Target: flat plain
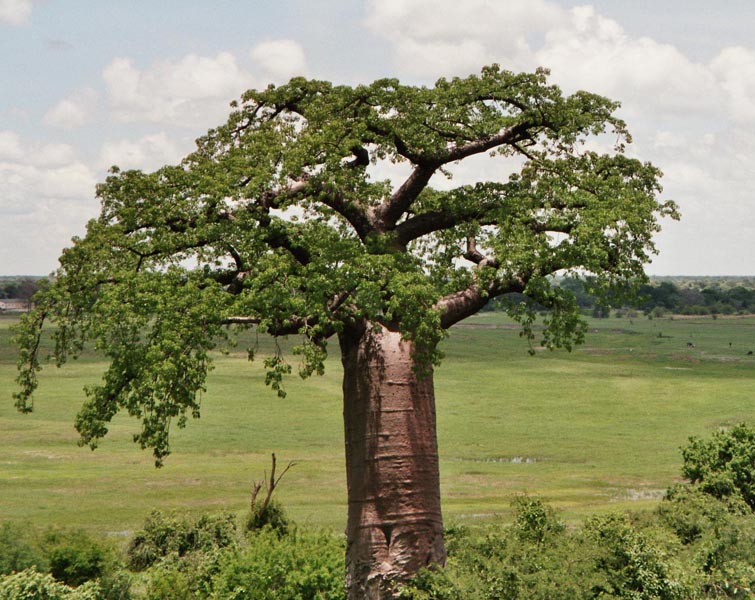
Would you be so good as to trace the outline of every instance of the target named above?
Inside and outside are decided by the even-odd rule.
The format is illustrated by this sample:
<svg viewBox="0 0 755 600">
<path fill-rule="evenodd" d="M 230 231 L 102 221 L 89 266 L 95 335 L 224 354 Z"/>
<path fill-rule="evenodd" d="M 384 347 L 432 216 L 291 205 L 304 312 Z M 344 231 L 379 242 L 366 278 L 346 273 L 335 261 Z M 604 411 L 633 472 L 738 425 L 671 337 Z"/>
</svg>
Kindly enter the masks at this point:
<svg viewBox="0 0 755 600">
<path fill-rule="evenodd" d="M 570 519 L 601 511 L 650 508 L 657 503 L 668 486 L 678 480 L 681 463 L 680 448 L 691 435 L 704 436 L 724 425 L 753 420 L 755 367 L 755 317 L 643 318 L 590 319 L 586 343 L 572 352 L 537 350 L 531 357 L 514 324 L 501 313 L 482 313 L 455 327 L 443 345 L 445 357 L 435 376 L 444 514 L 447 523 L 509 518 L 512 497 L 525 493 L 543 498 Z M 238 347 L 217 355 L 202 403 L 202 417 L 173 432 L 172 452 L 162 469 L 154 469 L 152 456 L 130 441 L 138 422 L 119 414 L 97 451 L 79 447 L 73 421 L 84 397 L 83 386 L 97 383 L 106 364 L 91 352 L 59 369 L 51 365 L 42 372 L 33 414 L 22 415 L 13 408 L 15 353 L 9 328 L 16 318 L 4 315 L 0 321 L 0 520 L 83 527 L 94 533 L 120 535 L 135 530 L 152 508 L 189 513 L 247 510 L 251 485 L 269 469 L 272 451 L 280 463 L 296 462 L 281 484 L 279 498 L 293 520 L 342 532 L 346 515 L 340 375 L 337 345 L 333 342 L 325 376 L 301 380 L 294 374 L 286 381 L 287 397 L 282 400 L 265 387 L 260 355 L 271 349 L 270 341 L 260 337 L 258 359 L 250 365 L 244 349 L 256 336 L 242 335 Z"/>
</svg>

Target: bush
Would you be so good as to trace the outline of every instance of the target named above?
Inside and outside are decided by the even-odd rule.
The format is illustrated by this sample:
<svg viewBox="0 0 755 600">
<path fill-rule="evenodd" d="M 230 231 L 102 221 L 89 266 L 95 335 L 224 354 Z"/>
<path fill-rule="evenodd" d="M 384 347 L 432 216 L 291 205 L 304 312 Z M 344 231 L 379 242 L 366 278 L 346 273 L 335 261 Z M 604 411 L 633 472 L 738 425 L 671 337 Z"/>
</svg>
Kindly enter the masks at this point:
<svg viewBox="0 0 755 600">
<path fill-rule="evenodd" d="M 621 598 L 629 600 L 685 600 L 699 597 L 706 576 L 695 577 L 695 565 L 684 563 L 678 558 L 683 547 L 652 515 L 644 528 L 639 527 L 626 515 L 601 516 L 588 520 L 582 528 L 566 529 L 558 520 L 553 510 L 538 500 L 525 498 L 517 501 L 515 521 L 511 528 L 486 526 L 470 530 L 456 530 L 450 543 L 447 567 L 442 570 L 424 570 L 401 591 L 401 599 L 424 600 L 560 600 Z"/>
<path fill-rule="evenodd" d="M 694 542 L 709 531 L 729 526 L 734 515 L 744 515 L 750 511 L 747 506 L 739 497 L 720 500 L 702 491 L 699 487 L 692 485 L 675 484 L 668 490 L 658 510 L 661 522 L 670 528 L 683 544 L 689 544 Z"/>
<path fill-rule="evenodd" d="M 625 515 L 608 515 L 592 518 L 586 523 L 584 531 L 587 539 L 593 543 L 595 570 L 599 584 L 593 588 L 596 597 L 621 598 L 636 600 L 684 600 L 691 597 L 691 590 L 685 582 L 681 570 L 672 565 L 667 553 L 658 541 L 637 530 Z"/>
<path fill-rule="evenodd" d="M 197 550 L 182 556 L 171 554 L 162 559 L 147 572 L 147 600 L 173 600 L 183 598 L 208 598 L 212 596 L 215 578 L 233 551 L 232 547 L 205 551 Z"/>
<path fill-rule="evenodd" d="M 524 496 L 516 499 L 514 504 L 515 508 L 515 528 L 521 540 L 522 539 L 540 544 L 564 531 L 564 525 L 556 518 L 555 513 L 551 507 L 547 506 L 540 500 Z"/>
<path fill-rule="evenodd" d="M 51 530 L 45 536 L 43 542 L 43 548 L 47 557 L 50 573 L 57 580 L 70 586 L 75 587 L 87 582 L 101 578 L 109 569 L 113 561 L 113 557 L 109 549 L 94 540 L 82 530 Z"/>
<path fill-rule="evenodd" d="M 143 530 L 135 534 L 127 549 L 127 560 L 129 568 L 138 571 L 144 570 L 163 558 L 173 554 L 184 556 L 193 552 L 207 552 L 234 545 L 237 540 L 236 517 L 228 512 L 218 515 L 203 515 L 194 521 L 174 515 L 166 515 L 159 511 L 154 511 L 146 518 Z"/>
<path fill-rule="evenodd" d="M 15 574 L 0 578 L 0 600 L 101 600 L 97 583 L 89 582 L 77 588 L 73 588 L 57 581 L 50 574 L 42 574 L 32 569 L 28 569 Z"/>
<path fill-rule="evenodd" d="M 751 510 L 755 509 L 755 429 L 745 424 L 741 424 L 714 433 L 711 439 L 690 438 L 690 444 L 682 449 L 683 463 L 682 474 L 705 493 L 719 499 L 728 499 L 736 502 L 739 497 Z"/>
<path fill-rule="evenodd" d="M 32 533 L 29 526 L 18 525 L 6 522 L 0 525 L 0 576 L 17 572 L 34 567 L 41 572 L 47 571 L 47 561 Z"/>
<path fill-rule="evenodd" d="M 248 546 L 228 554 L 219 574 L 215 579 L 213 597 L 219 600 L 340 600 L 345 599 L 344 580 L 344 550 L 342 542 L 329 534 L 293 529 L 285 536 L 280 536 L 272 528 L 264 528 L 250 535 Z"/>
<path fill-rule="evenodd" d="M 289 526 L 289 522 L 281 505 L 276 500 L 272 500 L 268 503 L 255 505 L 250 512 L 245 524 L 245 532 L 252 532 L 266 527 L 270 527 L 280 535 L 284 535 L 288 532 Z"/>
<path fill-rule="evenodd" d="M 498 599 L 515 600 L 570 600 L 590 597 L 590 591 L 594 585 L 593 549 L 576 533 L 568 532 L 558 520 L 553 510 L 539 500 L 525 497 L 515 500 L 515 521 L 512 527 L 484 526 L 473 529 L 456 528 L 450 531 L 448 549 L 449 555 L 446 569 L 422 570 L 416 578 L 402 589 L 400 598 L 416 600 Z"/>
<path fill-rule="evenodd" d="M 190 580 L 190 575 L 183 570 L 174 566 L 168 567 L 160 565 L 151 573 L 147 585 L 146 600 L 188 600 L 202 596 L 196 595 Z"/>
</svg>

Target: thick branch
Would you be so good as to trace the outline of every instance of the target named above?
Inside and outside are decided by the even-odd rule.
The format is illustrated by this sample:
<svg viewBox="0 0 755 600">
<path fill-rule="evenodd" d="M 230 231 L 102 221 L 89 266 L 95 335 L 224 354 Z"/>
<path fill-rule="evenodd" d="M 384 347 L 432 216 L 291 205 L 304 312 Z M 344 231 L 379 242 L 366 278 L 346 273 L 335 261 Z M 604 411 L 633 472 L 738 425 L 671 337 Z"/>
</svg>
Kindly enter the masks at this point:
<svg viewBox="0 0 755 600">
<path fill-rule="evenodd" d="M 382 231 L 392 230 L 396 223 L 416 199 L 428 183 L 437 169 L 443 163 L 429 162 L 418 165 L 404 182 L 388 200 L 375 209 L 375 220 Z"/>
<path fill-rule="evenodd" d="M 473 284 L 463 290 L 448 295 L 440 300 L 435 306 L 441 313 L 441 327 L 446 329 L 466 318 L 480 311 L 492 297 L 508 293 L 523 292 L 526 285 L 526 279 L 513 278 L 505 282 L 495 282 L 486 289 L 481 288 L 478 284 Z"/>
<path fill-rule="evenodd" d="M 497 259 L 488 257 L 481 253 L 477 248 L 476 241 L 473 237 L 467 237 L 467 249 L 463 257 L 471 262 L 475 263 L 479 267 L 488 267 L 488 266 L 496 268 L 500 265 Z"/>
<path fill-rule="evenodd" d="M 395 227 L 396 243 L 405 248 L 408 243 L 425 235 L 435 232 L 450 229 L 458 225 L 474 221 L 481 225 L 495 224 L 493 220 L 486 218 L 487 209 L 483 208 L 478 204 L 474 204 L 467 210 L 436 210 L 418 214 L 407 219 Z"/>
<path fill-rule="evenodd" d="M 415 168 L 406 180 L 387 201 L 375 209 L 376 220 L 383 231 L 393 229 L 398 221 L 425 188 L 438 168 L 446 164 L 464 159 L 473 155 L 482 153 L 506 144 L 512 145 L 528 138 L 528 129 L 533 126 L 530 122 L 525 121 L 504 129 L 496 134 L 489 136 L 461 145 L 452 147 L 436 156 L 432 157 L 418 157 L 414 160 Z"/>
<path fill-rule="evenodd" d="M 364 240 L 367 236 L 374 228 L 366 210 L 361 205 L 359 202 L 349 199 L 339 190 L 335 189 L 323 189 L 319 195 L 317 195 L 317 199 L 343 217 L 353 228 L 361 240 Z"/>
<path fill-rule="evenodd" d="M 269 219 L 267 223 L 262 222 L 260 223 L 265 229 L 265 241 L 271 249 L 275 249 L 280 248 L 288 251 L 300 265 L 305 266 L 311 262 L 311 254 L 308 248 L 292 240 L 286 227 L 281 223 L 276 223 L 274 227 L 272 223 Z"/>
</svg>

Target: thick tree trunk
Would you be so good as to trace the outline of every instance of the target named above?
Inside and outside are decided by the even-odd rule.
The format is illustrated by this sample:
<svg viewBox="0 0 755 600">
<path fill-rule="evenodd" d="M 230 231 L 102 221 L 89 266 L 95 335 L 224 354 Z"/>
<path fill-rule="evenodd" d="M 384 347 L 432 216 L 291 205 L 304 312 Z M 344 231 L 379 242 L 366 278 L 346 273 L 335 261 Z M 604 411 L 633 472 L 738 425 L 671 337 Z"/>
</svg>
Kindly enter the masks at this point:
<svg viewBox="0 0 755 600">
<path fill-rule="evenodd" d="M 348 598 L 352 600 L 392 598 L 397 584 L 410 578 L 422 567 L 432 564 L 443 564 L 446 558 L 442 527 L 434 394 L 432 373 L 417 377 L 411 343 L 401 339 L 400 334 L 380 326 L 367 325 L 364 329 L 344 333 L 340 337 L 344 375 L 344 411 L 348 499 L 347 549 L 346 554 Z"/>
</svg>

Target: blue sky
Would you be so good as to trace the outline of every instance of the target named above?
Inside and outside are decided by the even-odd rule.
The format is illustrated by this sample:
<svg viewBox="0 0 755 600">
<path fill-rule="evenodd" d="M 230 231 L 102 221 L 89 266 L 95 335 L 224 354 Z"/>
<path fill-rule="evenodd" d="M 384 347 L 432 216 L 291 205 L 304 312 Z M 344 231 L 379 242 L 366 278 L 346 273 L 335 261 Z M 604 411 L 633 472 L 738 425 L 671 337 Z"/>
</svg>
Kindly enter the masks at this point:
<svg viewBox="0 0 755 600">
<path fill-rule="evenodd" d="M 755 274 L 755 195 L 752 191 L 755 166 L 755 1 L 601 0 L 586 4 L 564 0 L 255 0 L 160 0 L 0 0 L 0 261 L 0 274 L 44 274 L 55 270 L 60 252 L 99 210 L 93 189 L 111 164 L 149 170 L 179 159 L 192 148 L 193 140 L 225 118 L 229 102 L 247 88 L 282 82 L 296 74 L 354 84 L 389 75 L 408 83 L 430 84 L 439 76 L 467 75 L 494 61 L 512 70 L 531 70 L 540 65 L 551 68 L 553 81 L 568 91 L 585 88 L 619 100 L 635 140 L 630 152 L 659 166 L 664 172 L 664 197 L 676 200 L 684 214 L 681 223 L 667 222 L 657 238 L 660 254 L 647 269 L 652 274 L 722 275 Z M 477 163 L 457 170 L 457 180 L 494 174 L 490 164 Z"/>
</svg>

